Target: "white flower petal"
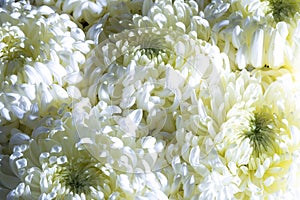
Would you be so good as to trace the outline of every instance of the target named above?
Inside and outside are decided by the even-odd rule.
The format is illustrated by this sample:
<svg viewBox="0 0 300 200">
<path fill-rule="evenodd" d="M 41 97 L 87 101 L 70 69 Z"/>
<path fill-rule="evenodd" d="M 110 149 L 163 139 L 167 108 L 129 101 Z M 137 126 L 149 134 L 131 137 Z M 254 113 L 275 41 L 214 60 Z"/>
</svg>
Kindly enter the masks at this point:
<svg viewBox="0 0 300 200">
<path fill-rule="evenodd" d="M 251 57 L 250 63 L 255 67 L 260 67 L 263 65 L 262 60 L 264 52 L 264 31 L 261 29 L 259 29 L 255 31 L 253 36 L 252 39 L 250 47 L 251 48 L 250 59 Z"/>
<path fill-rule="evenodd" d="M 153 137 L 150 136 L 142 138 L 141 142 L 142 144 L 142 148 L 147 149 L 153 149 L 156 142 L 156 139 Z"/>
<path fill-rule="evenodd" d="M 50 71 L 47 66 L 42 63 L 38 62 L 34 64 L 34 67 L 38 74 L 39 74 L 43 81 L 44 82 L 49 85 L 50 84 L 52 83 L 52 75 Z"/>
</svg>

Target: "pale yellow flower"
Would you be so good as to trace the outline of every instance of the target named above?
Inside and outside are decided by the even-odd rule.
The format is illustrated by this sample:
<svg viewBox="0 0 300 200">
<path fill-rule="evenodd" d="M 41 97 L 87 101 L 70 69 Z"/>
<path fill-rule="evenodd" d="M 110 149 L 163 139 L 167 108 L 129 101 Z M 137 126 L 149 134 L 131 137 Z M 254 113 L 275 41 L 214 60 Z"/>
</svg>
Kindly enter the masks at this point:
<svg viewBox="0 0 300 200">
<path fill-rule="evenodd" d="M 221 110 L 217 109 L 213 111 L 216 121 L 220 127 L 220 131 L 213 140 L 220 156 L 224 157 L 226 164 L 232 174 L 238 175 L 241 180 L 239 188 L 242 192 L 236 195 L 237 198 L 253 197 L 258 196 L 262 198 L 277 192 L 284 192 L 290 183 L 288 179 L 291 167 L 296 157 L 292 155 L 299 150 L 299 129 L 300 131 L 299 123 L 300 117 L 298 113 L 297 97 L 293 86 L 294 83 L 280 80 L 271 83 L 267 88 L 263 89 L 258 80 L 250 76 L 249 72 L 243 71 L 239 74 L 231 74 L 224 83 L 222 95 L 214 96 L 214 98 L 222 98 L 214 100 L 215 108 L 222 108 Z"/>
<path fill-rule="evenodd" d="M 208 5 L 204 13 L 209 22 L 212 27 L 212 41 L 220 47 L 220 49 L 228 54 L 233 70 L 239 69 L 247 69 L 247 70 L 268 68 L 271 70 L 280 70 L 281 68 L 289 70 L 292 74 L 299 73 L 299 62 L 297 59 L 299 52 L 298 42 L 299 14 L 296 9 L 299 4 L 297 1 L 261 1 L 257 0 L 253 1 L 246 0 L 244 1 L 223 1 L 216 3 L 212 3 Z M 226 9 L 218 9 L 223 5 L 230 5 Z M 212 14 L 220 10 L 220 14 Z M 279 75 L 281 72 L 275 72 Z"/>
</svg>

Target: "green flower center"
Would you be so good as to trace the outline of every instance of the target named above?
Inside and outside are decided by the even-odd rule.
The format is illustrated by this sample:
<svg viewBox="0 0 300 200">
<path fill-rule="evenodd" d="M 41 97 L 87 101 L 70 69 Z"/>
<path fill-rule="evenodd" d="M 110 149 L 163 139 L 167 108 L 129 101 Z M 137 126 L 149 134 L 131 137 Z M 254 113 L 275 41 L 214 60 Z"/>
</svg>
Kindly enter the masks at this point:
<svg viewBox="0 0 300 200">
<path fill-rule="evenodd" d="M 295 15 L 295 13 L 299 11 L 299 0 L 269 0 L 270 11 L 272 14 L 275 21 L 275 22 L 286 21 L 287 21 Z"/>
<path fill-rule="evenodd" d="M 23 59 L 27 56 L 26 55 L 24 48 L 24 38 L 17 33 L 13 30 L 1 30 L 0 33 L 0 58 L 2 62 L 14 61 L 16 59 Z"/>
<path fill-rule="evenodd" d="M 140 49 L 139 52 L 142 54 L 140 55 L 145 55 L 150 59 L 154 59 L 152 58 L 158 57 L 159 54 L 165 52 L 161 49 L 151 48 L 142 48 L 144 49 Z"/>
<path fill-rule="evenodd" d="M 70 165 L 67 166 L 62 168 L 59 173 L 59 178 L 60 182 L 68 188 L 75 194 L 79 194 L 83 193 L 86 195 L 90 193 L 90 187 L 96 187 L 100 185 L 102 185 L 102 180 L 103 176 L 105 176 L 101 170 L 101 169 L 90 163 L 86 163 L 82 162 L 83 163 L 75 162 L 76 163 L 70 162 Z"/>
<path fill-rule="evenodd" d="M 243 135 L 244 139 L 249 138 L 251 145 L 253 148 L 253 155 L 256 157 L 260 157 L 263 153 L 268 154 L 266 155 L 272 154 L 276 151 L 277 147 L 277 145 L 275 139 L 276 139 L 275 122 L 274 116 L 271 115 L 266 113 L 260 113 L 254 115 L 254 119 L 250 121 L 250 130 L 246 131 Z"/>
</svg>

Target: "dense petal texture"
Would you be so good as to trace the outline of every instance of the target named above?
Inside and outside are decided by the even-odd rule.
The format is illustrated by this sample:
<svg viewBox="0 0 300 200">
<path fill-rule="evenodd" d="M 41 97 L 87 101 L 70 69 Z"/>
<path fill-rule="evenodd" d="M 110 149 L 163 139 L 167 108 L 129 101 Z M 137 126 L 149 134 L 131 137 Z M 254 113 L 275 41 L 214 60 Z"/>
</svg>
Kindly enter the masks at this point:
<svg viewBox="0 0 300 200">
<path fill-rule="evenodd" d="M 229 200 L 238 199 L 298 199 L 300 189 L 300 92 L 300 61 L 300 0 L 294 0 L 0 0 L 0 199 L 87 199 L 107 199 L 111 200 L 132 199 L 138 200 L 155 199 Z"/>
</svg>

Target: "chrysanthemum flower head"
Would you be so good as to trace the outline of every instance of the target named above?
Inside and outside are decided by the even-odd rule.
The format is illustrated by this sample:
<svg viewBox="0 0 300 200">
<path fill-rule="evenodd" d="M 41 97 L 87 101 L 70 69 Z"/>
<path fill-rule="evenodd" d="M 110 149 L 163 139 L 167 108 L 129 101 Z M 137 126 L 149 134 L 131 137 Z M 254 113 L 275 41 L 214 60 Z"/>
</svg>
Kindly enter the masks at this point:
<svg viewBox="0 0 300 200">
<path fill-rule="evenodd" d="M 97 199 L 106 199 L 115 195 L 116 191 L 116 174 L 110 167 L 101 163 L 89 156 L 88 152 L 78 146 L 79 140 L 76 133 L 76 129 L 70 120 L 70 116 L 66 112 L 66 116 L 62 120 L 61 126 L 53 129 L 44 127 L 37 128 L 34 132 L 34 139 L 29 141 L 28 144 L 23 144 L 15 147 L 13 153 L 10 157 L 10 164 L 15 174 L 19 179 L 19 183 L 17 187 L 8 194 L 8 198 L 20 198 L 25 199 L 40 198 L 53 199 L 57 198 L 80 199 L 88 199 L 92 198 Z"/>
<path fill-rule="evenodd" d="M 80 71 L 85 60 L 85 56 L 90 49 L 90 42 L 86 41 L 83 31 L 79 29 L 75 23 L 71 21 L 70 17 L 65 14 L 60 15 L 55 13 L 51 8 L 46 6 L 36 7 L 30 5 L 23 1 L 17 2 L 10 1 L 6 3 L 4 7 L 0 12 L 1 19 L 0 38 L 0 66 L 1 70 L 0 75 L 0 80 L 1 116 L 0 120 L 3 138 L 8 137 L 0 142 L 4 145 L 7 153 L 11 151 L 6 149 L 9 144 L 4 142 L 8 142 L 17 129 L 20 132 L 29 135 L 39 119 L 47 115 L 57 116 L 57 113 L 61 105 L 65 103 L 70 103 L 72 90 L 77 87 L 72 86 L 81 80 L 81 73 Z"/>
<path fill-rule="evenodd" d="M 87 0 L 83 1 L 79 0 L 73 1 L 66 0 L 68 1 L 54 0 L 35 0 L 31 3 L 38 6 L 45 5 L 51 6 L 53 7 L 60 12 L 71 14 L 72 14 L 74 18 L 77 22 L 85 24 L 85 23 L 90 24 L 92 24 L 96 22 L 99 18 L 103 16 L 106 11 L 107 1 L 105 0 Z"/>
<path fill-rule="evenodd" d="M 199 13 L 199 7 L 201 7 L 204 2 L 189 1 L 185 2 L 181 0 L 175 1 L 154 1 L 150 0 L 142 1 L 114 1 L 108 2 L 107 9 L 108 7 L 108 13 L 96 23 L 89 28 L 87 34 L 89 38 L 94 40 L 96 43 L 104 41 L 110 34 L 119 33 L 125 29 L 130 29 L 154 27 L 163 29 L 167 28 L 186 33 L 193 31 L 197 33 L 198 37 L 204 40 L 208 40 L 210 33 L 209 23 L 203 18 L 201 13 Z"/>
<path fill-rule="evenodd" d="M 164 29 L 165 28 L 172 29 L 179 32 L 188 33 L 194 30 L 197 34 L 197 37 L 204 40 L 208 40 L 210 35 L 210 28 L 209 23 L 200 15 L 204 15 L 199 11 L 199 5 L 194 1 L 186 1 L 178 0 L 174 1 L 168 0 L 166 1 L 155 1 L 149 6 L 144 6 L 142 15 L 137 15 L 139 14 L 133 16 L 133 27 L 145 28 L 148 27 L 155 27 Z M 149 5 L 146 2 L 143 5 Z"/>
<path fill-rule="evenodd" d="M 217 82 L 221 71 L 228 67 L 226 58 L 216 47 L 198 39 L 193 33 L 180 35 L 154 28 L 125 31 L 111 37 L 109 41 L 100 45 L 95 49 L 94 54 L 88 61 L 85 76 L 87 81 L 82 84 L 83 95 L 88 96 L 92 105 L 86 105 L 92 108 L 77 121 L 81 121 L 93 130 L 91 134 L 81 133 L 90 151 L 95 153 L 97 158 L 110 163 L 119 170 L 133 172 L 158 170 L 165 167 L 169 164 L 164 150 L 170 143 L 174 143 L 177 129 L 186 128 L 190 125 L 185 124 L 184 120 L 189 118 L 189 111 L 196 115 L 197 96 L 202 96 L 201 89 L 206 90 L 202 82 L 212 83 Z M 79 112 L 83 109 L 73 109 Z M 180 114 L 184 119 L 180 121 Z M 93 119 L 93 123 L 89 123 Z"/>
<path fill-rule="evenodd" d="M 17 75 L 17 83 L 31 83 L 31 84 L 43 82 L 49 85 L 53 83 L 57 83 L 61 86 L 67 82 L 71 82 L 76 83 L 76 73 L 79 73 L 81 65 L 85 58 L 85 54 L 89 52 L 89 44 L 85 42 L 85 38 L 84 34 L 68 16 L 55 14 L 51 8 L 45 6 L 37 8 L 35 7 L 29 7 L 27 11 L 20 2 L 11 5 L 8 9 L 0 11 L 1 17 L 1 62 L 4 68 L 1 71 L 1 76 L 4 81 L 12 75 Z M 68 74 L 73 74 L 73 80 L 69 77 L 64 77 Z M 20 64 L 23 67 L 15 67 Z M 72 54 L 77 55 L 75 58 Z M 81 78 L 77 77 L 77 81 Z M 30 77 L 35 75 L 35 78 Z"/>
<path fill-rule="evenodd" d="M 85 28 L 88 38 L 93 40 L 97 44 L 101 43 L 108 38 L 110 34 L 114 34 L 122 32 L 124 30 L 129 29 L 132 22 L 133 15 L 137 14 L 141 14 L 143 9 L 145 8 L 150 1 L 134 0 L 136 1 L 122 0 L 115 0 L 111 1 L 107 1 L 106 11 L 102 17 L 97 19 L 97 21 L 91 24 Z"/>
<path fill-rule="evenodd" d="M 68 106 L 63 104 L 62 101 L 57 104 L 51 104 L 48 110 L 46 117 L 42 117 L 46 115 L 46 114 L 40 111 L 37 103 L 33 103 L 26 97 L 16 93 L 1 93 L 0 97 L 1 101 L 1 113 L 0 120 L 1 124 L 0 131 L 0 153 L 1 157 L 0 172 L 0 179 L 5 181 L 0 183 L 1 198 L 5 199 L 7 194 L 16 188 L 20 181 L 19 177 L 11 164 L 10 156 L 15 153 L 15 148 L 21 147 L 21 149 L 30 143 L 31 140 L 41 133 L 48 134 L 50 129 L 62 130 L 61 124 L 57 118 L 61 118 L 64 112 L 68 111 Z"/>
<path fill-rule="evenodd" d="M 224 59 L 224 53 L 214 57 L 213 52 L 218 53 L 218 48 L 207 43 L 201 40 L 196 40 L 195 32 L 191 32 L 188 36 L 179 32 L 175 33 L 167 29 L 147 28 L 139 28 L 137 29 L 125 31 L 119 34 L 113 35 L 107 40 L 94 49 L 93 54 L 89 59 L 85 71 L 85 79 L 88 80 L 83 83 L 83 93 L 96 95 L 99 84 L 108 84 L 108 78 L 112 76 L 102 76 L 110 70 L 114 70 L 115 81 L 118 81 L 118 77 L 122 75 L 122 71 L 128 71 L 124 74 L 133 73 L 132 68 L 138 68 L 141 70 L 148 68 L 153 68 L 148 72 L 142 71 L 149 74 L 144 78 L 152 77 L 153 81 L 158 80 L 160 72 L 167 77 L 167 87 L 174 87 L 172 81 L 177 72 L 171 72 L 172 69 L 182 71 L 182 78 L 193 77 L 187 80 L 194 86 L 199 76 L 205 79 L 217 80 L 219 75 L 218 70 L 225 66 L 226 59 Z M 95 97 L 89 96 L 92 102 L 95 103 Z M 199 51 L 194 51 L 193 47 L 199 49 Z M 98 98 L 104 94 L 99 93 Z M 182 83 L 185 81 L 180 79 Z M 128 83 L 123 82 L 123 85 Z"/>
<path fill-rule="evenodd" d="M 227 166 L 232 174 L 238 175 L 242 181 L 240 187 L 243 192 L 235 196 L 241 198 L 247 196 L 253 196 L 258 195 L 264 197 L 282 190 L 283 192 L 288 184 L 290 168 L 294 158 L 293 154 L 299 150 L 299 116 L 297 111 L 299 107 L 296 102 L 298 98 L 294 95 L 292 81 L 287 85 L 279 80 L 272 83 L 264 90 L 256 79 L 249 76 L 248 72 L 243 71 L 240 75 L 233 75 L 231 81 L 225 83 L 224 88 L 223 100 L 218 104 L 222 109 L 222 118 L 218 113 L 220 112 L 217 108 L 214 114 L 221 128 L 215 139 L 216 146 L 220 155 L 224 157 Z M 255 191 L 252 187 L 256 188 Z"/>
<path fill-rule="evenodd" d="M 273 74 L 281 75 L 280 69 L 289 70 L 292 74 L 299 73 L 298 62 L 295 58 L 299 54 L 298 45 L 298 38 L 297 34 L 298 30 L 299 13 L 297 8 L 300 4 L 296 1 L 231 1 L 226 9 L 219 9 L 219 7 L 226 3 L 222 2 L 214 2 L 207 6 L 205 14 L 212 27 L 212 41 L 218 45 L 220 49 L 227 53 L 230 59 L 231 64 L 233 70 L 247 69 L 248 70 L 256 69 L 260 70 L 266 67 L 270 70 L 275 70 Z M 220 16 L 211 14 L 215 12 L 221 12 Z"/>
</svg>

